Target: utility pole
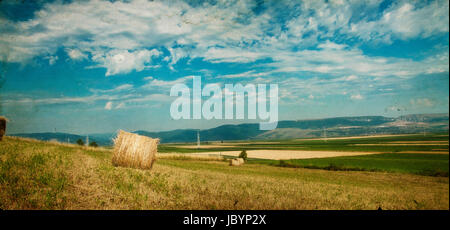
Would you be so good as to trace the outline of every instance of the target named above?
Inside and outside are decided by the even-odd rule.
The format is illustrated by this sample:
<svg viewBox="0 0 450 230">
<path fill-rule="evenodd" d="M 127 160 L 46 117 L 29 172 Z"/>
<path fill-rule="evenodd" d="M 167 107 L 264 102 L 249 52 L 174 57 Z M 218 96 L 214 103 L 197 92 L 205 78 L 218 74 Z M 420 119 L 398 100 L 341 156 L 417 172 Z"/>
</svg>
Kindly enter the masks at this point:
<svg viewBox="0 0 450 230">
<path fill-rule="evenodd" d="M 426 118 L 422 117 L 422 121 L 423 125 L 422 123 L 423 127 L 423 136 L 425 136 L 426 135 L 425 130 L 425 119 Z"/>
<path fill-rule="evenodd" d="M 200 147 L 200 137 L 199 130 L 197 130 L 197 149 L 201 148 Z"/>
<path fill-rule="evenodd" d="M 326 128 L 324 128 L 324 141 L 327 142 L 327 137 Z"/>
<path fill-rule="evenodd" d="M 86 146 L 89 146 L 89 136 L 87 134 L 86 139 Z"/>
</svg>

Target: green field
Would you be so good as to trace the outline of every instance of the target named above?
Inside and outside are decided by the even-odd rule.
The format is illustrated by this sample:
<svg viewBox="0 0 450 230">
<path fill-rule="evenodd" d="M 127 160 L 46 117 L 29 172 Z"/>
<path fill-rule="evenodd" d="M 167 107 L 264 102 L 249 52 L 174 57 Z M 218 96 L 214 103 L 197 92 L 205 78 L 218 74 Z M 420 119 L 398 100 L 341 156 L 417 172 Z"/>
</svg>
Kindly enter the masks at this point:
<svg viewBox="0 0 450 230">
<path fill-rule="evenodd" d="M 248 163 L 262 164 L 285 167 L 298 168 L 322 169 L 338 171 L 378 171 L 387 172 L 410 173 L 431 176 L 441 176 L 448 177 L 449 173 L 448 134 L 442 133 L 437 134 L 422 134 L 398 136 L 388 136 L 384 137 L 348 139 L 308 140 L 280 140 L 268 141 L 262 145 L 259 141 L 224 142 L 223 145 L 239 146 L 237 147 L 194 149 L 182 148 L 187 144 L 171 145 L 162 145 L 159 149 L 160 152 L 167 152 L 190 153 L 202 152 L 255 150 L 264 149 L 289 150 L 344 151 L 367 152 L 378 152 L 383 154 L 358 156 L 305 159 L 279 160 L 255 159 L 249 159 Z M 417 153 L 402 153 L 402 152 L 413 151 Z M 206 146 L 211 143 L 202 143 L 202 146 Z M 415 145 L 409 145 L 403 143 L 415 143 Z"/>
<path fill-rule="evenodd" d="M 7 209 L 310 209 L 398 209 L 449 209 L 449 176 L 427 176 L 415 174 L 425 168 L 448 171 L 448 155 L 400 154 L 385 154 L 360 157 L 330 158 L 288 161 L 305 167 L 312 164 L 312 168 L 273 167 L 270 161 L 250 161 L 242 166 L 232 167 L 225 160 L 205 161 L 186 158 L 172 159 L 158 159 L 151 171 L 118 167 L 111 165 L 112 149 L 83 147 L 79 146 L 7 137 L 0 144 L 0 209 Z M 342 166 L 368 168 L 375 167 L 376 171 L 335 171 L 316 169 L 331 163 Z"/>
<path fill-rule="evenodd" d="M 238 147 L 222 148 L 194 149 L 183 148 L 173 144 L 166 144 L 160 145 L 158 151 L 161 152 L 172 152 L 189 153 L 200 152 L 223 151 L 252 150 L 271 148 L 271 149 L 290 150 L 302 150 L 345 151 L 362 151 L 385 152 L 418 151 L 431 151 L 438 149 L 441 151 L 448 151 L 448 143 L 445 145 L 397 145 L 395 146 L 391 145 L 387 146 L 382 143 L 398 142 L 419 141 L 424 142 L 431 141 L 449 141 L 448 133 L 440 133 L 438 134 L 430 134 L 424 135 L 420 134 L 400 136 L 392 136 L 372 138 L 348 139 L 309 140 L 308 139 L 302 140 L 301 139 L 295 140 L 262 140 L 223 142 L 224 146 L 228 144 L 233 146 L 238 145 Z M 358 146 L 361 144 L 380 144 L 377 146 Z M 202 145 L 214 144 L 205 142 L 200 144 Z M 181 146 L 194 143 L 177 144 Z M 261 142 L 266 142 L 263 144 L 259 143 Z"/>
<path fill-rule="evenodd" d="M 432 176 L 444 176 L 448 177 L 449 173 L 449 155 L 441 154 L 422 154 L 387 153 L 383 154 L 368 155 L 360 156 L 338 157 L 327 158 L 305 159 L 281 160 L 282 161 L 271 160 L 249 159 L 248 163 L 254 163 L 265 164 L 284 167 L 299 167 L 315 169 L 321 169 L 345 171 L 381 171 L 390 172 L 409 173 Z"/>
</svg>

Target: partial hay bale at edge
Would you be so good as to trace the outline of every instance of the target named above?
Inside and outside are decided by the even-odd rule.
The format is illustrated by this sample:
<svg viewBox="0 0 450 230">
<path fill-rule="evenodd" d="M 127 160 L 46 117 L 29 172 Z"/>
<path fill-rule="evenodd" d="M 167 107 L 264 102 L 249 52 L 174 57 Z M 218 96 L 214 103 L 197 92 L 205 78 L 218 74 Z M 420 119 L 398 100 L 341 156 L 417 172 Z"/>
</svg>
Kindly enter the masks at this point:
<svg viewBox="0 0 450 230">
<path fill-rule="evenodd" d="M 6 133 L 6 124 L 8 120 L 5 118 L 6 117 L 0 116 L 0 141 L 2 141 L 3 137 Z"/>
<path fill-rule="evenodd" d="M 157 147 L 159 143 L 159 139 L 155 139 L 127 132 L 120 130 L 114 142 L 114 148 L 112 160 L 112 164 L 115 166 L 129 167 L 133 168 L 146 169 L 151 169 L 156 158 Z"/>
<path fill-rule="evenodd" d="M 243 165 L 244 163 L 244 159 L 242 158 L 235 158 L 237 159 L 232 159 L 230 160 L 230 164 L 228 165 L 232 166 L 236 166 Z"/>
</svg>

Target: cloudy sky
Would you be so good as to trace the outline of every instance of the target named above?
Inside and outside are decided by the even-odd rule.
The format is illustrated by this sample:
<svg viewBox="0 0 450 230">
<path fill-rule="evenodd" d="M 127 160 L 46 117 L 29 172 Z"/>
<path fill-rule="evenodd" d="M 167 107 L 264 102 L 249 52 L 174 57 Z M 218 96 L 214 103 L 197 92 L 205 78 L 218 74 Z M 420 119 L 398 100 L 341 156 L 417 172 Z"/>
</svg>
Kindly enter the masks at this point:
<svg viewBox="0 0 450 230">
<path fill-rule="evenodd" d="M 57 131 L 81 134 L 111 132 L 118 129 L 155 131 L 182 128 L 208 128 L 227 123 L 242 123 L 246 120 L 171 120 L 170 105 L 175 98 L 169 96 L 171 86 L 176 83 L 192 84 L 192 76 L 201 76 L 203 84 L 210 83 L 274 83 L 279 85 L 279 120 L 304 119 L 344 116 L 371 115 L 395 116 L 414 113 L 448 113 L 449 97 L 449 0 L 425 1 L 340 0 L 318 1 L 148 1 L 144 0 L 126 1 L 3 1 L 0 5 L 0 114 L 10 118 L 8 133 Z"/>
</svg>

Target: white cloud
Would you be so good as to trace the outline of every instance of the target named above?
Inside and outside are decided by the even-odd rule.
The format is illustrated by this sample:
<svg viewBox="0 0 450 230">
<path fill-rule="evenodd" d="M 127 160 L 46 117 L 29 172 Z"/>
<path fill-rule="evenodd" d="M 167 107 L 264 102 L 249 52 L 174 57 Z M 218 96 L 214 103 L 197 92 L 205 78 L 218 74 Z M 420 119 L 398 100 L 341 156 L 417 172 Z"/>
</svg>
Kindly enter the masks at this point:
<svg viewBox="0 0 450 230">
<path fill-rule="evenodd" d="M 365 55 L 361 50 L 354 48 L 346 50 L 305 50 L 294 52 L 277 52 L 271 57 L 277 62 L 268 64 L 269 65 L 277 68 L 277 71 L 284 72 L 299 72 L 303 71 L 324 73 L 346 75 L 379 76 L 387 76 L 410 77 L 425 73 L 439 73 L 448 70 L 448 57 L 444 55 L 449 53 L 445 50 L 435 56 L 431 56 L 421 61 L 415 61 L 404 58 L 397 58 L 373 57 Z"/>
<path fill-rule="evenodd" d="M 54 65 L 59 58 L 57 57 L 59 56 L 49 56 L 45 58 L 48 59 L 49 65 Z"/>
<path fill-rule="evenodd" d="M 150 81 L 149 82 L 141 87 L 142 88 L 148 88 L 146 89 L 153 88 L 168 88 L 173 86 L 173 85 L 181 83 L 181 84 L 185 83 L 189 80 L 193 80 L 193 76 L 184 76 L 186 77 L 182 77 L 175 80 L 169 81 L 161 80 L 152 78 L 148 78 L 146 79 Z"/>
<path fill-rule="evenodd" d="M 110 101 L 106 103 L 104 109 L 107 110 L 111 110 L 113 105 L 114 104 Z"/>
<path fill-rule="evenodd" d="M 253 34 L 258 33 L 258 23 L 244 24 L 236 23 L 236 19 L 242 15 L 250 15 L 253 3 L 249 1 L 243 1 L 235 3 L 220 3 L 216 5 L 204 4 L 200 7 L 195 8 L 181 1 L 172 3 L 155 1 L 136 0 L 124 2 L 95 1 L 64 3 L 57 2 L 45 4 L 35 15 L 33 19 L 17 23 L 2 19 L 2 23 L 13 28 L 11 32 L 0 34 L 0 43 L 9 49 L 0 50 L 7 55 L 1 58 L 9 62 L 25 62 L 36 56 L 55 52 L 61 46 L 70 49 L 67 54 L 72 58 L 80 58 L 91 52 L 94 61 L 109 69 L 107 74 L 121 73 L 129 71 L 129 66 L 113 66 L 107 62 L 122 60 L 120 56 L 114 58 L 109 56 L 128 51 L 135 54 L 149 47 L 162 46 L 172 49 L 172 65 L 186 55 L 184 50 L 170 47 L 175 43 L 191 45 L 195 45 L 206 52 L 210 46 L 220 43 L 239 42 L 259 38 Z M 142 61 L 135 60 L 136 70 L 142 70 Z M 44 32 L 35 28 L 45 28 Z M 260 20 L 261 16 L 254 19 L 255 21 Z M 210 52 L 214 55 L 214 49 Z M 77 50 L 72 48 L 77 46 Z"/>
<path fill-rule="evenodd" d="M 362 100 L 363 98 L 364 97 L 360 94 L 353 94 L 355 95 L 351 95 L 351 99 L 356 100 Z"/>
<path fill-rule="evenodd" d="M 354 88 L 354 86 L 345 81 L 344 82 L 333 79 L 323 79 L 316 77 L 305 79 L 293 77 L 283 79 L 283 80 L 271 77 L 269 81 L 265 81 L 266 84 L 274 83 L 279 85 L 280 103 L 285 103 L 290 100 L 294 102 L 305 98 L 312 99 L 322 98 L 326 96 L 343 94 L 350 88 Z M 360 90 L 364 89 L 362 86 Z M 255 83 L 261 83 L 259 82 L 252 82 Z"/>
<path fill-rule="evenodd" d="M 358 48 L 350 48 L 341 38 L 348 38 L 370 42 L 391 42 L 396 39 L 408 39 L 420 37 L 427 37 L 448 32 L 448 0 L 439 0 L 428 3 L 404 1 L 395 2 L 383 12 L 378 12 L 382 1 L 311 1 L 295 2 L 283 1 L 276 4 L 268 2 L 267 12 L 254 14 L 255 1 L 220 1 L 215 5 L 206 2 L 197 8 L 180 0 L 175 2 L 157 1 L 134 0 L 127 2 L 113 1 L 86 1 L 66 3 L 55 2 L 45 4 L 32 19 L 16 23 L 0 18 L 2 24 L 12 29 L 0 34 L 0 59 L 9 62 L 26 62 L 37 56 L 52 56 L 60 47 L 64 47 L 69 57 L 74 60 L 82 60 L 90 57 L 98 66 L 106 68 L 106 75 L 124 74 L 152 67 L 152 58 L 159 56 L 161 52 L 149 47 L 165 47 L 170 52 L 170 56 L 162 57 L 171 68 L 182 58 L 201 58 L 206 61 L 217 63 L 222 62 L 247 63 L 262 59 L 271 59 L 275 62 L 268 65 L 277 68 L 277 72 L 312 72 L 347 75 L 370 76 L 391 76 L 408 77 L 423 73 L 432 73 L 448 71 L 448 58 L 441 59 L 430 57 L 418 62 L 407 59 L 373 57 L 365 54 Z M 296 15 L 286 15 L 287 22 L 274 21 L 275 16 L 286 13 L 285 8 Z M 448 51 L 444 51 L 437 55 L 448 56 Z"/>
<path fill-rule="evenodd" d="M 21 98 L 2 100 L 2 104 L 6 105 L 25 104 L 56 104 L 78 103 L 87 103 L 98 100 L 103 99 L 108 99 L 104 97 L 99 98 L 101 97 L 87 96 L 89 97 L 65 97 L 45 98 L 41 98 L 37 99 L 31 98 Z"/>
<path fill-rule="evenodd" d="M 318 48 L 325 49 L 332 49 L 339 50 L 343 49 L 348 46 L 347 45 L 337 44 L 333 42 L 331 42 L 328 40 L 324 43 L 322 43 L 318 45 Z"/>
<path fill-rule="evenodd" d="M 110 89 L 90 89 L 92 95 L 76 97 L 59 97 L 35 98 L 30 95 L 24 95 L 12 94 L 0 102 L 2 106 L 10 106 L 25 105 L 29 106 L 52 105 L 63 105 L 88 104 L 105 110 L 122 109 L 132 107 L 141 107 L 152 106 L 147 103 L 149 102 L 167 102 L 173 100 L 166 92 L 162 93 L 156 92 L 163 88 L 168 87 L 170 83 L 164 84 L 155 84 L 153 88 L 147 88 L 143 87 L 135 88 L 130 84 L 123 84 Z M 187 80 L 190 77 L 186 77 Z"/>
<path fill-rule="evenodd" d="M 123 84 L 116 87 L 115 88 L 102 90 L 103 89 L 90 89 L 91 92 L 98 93 L 104 93 L 119 92 L 129 90 L 133 88 L 133 85 L 129 84 Z"/>
<path fill-rule="evenodd" d="M 412 106 L 423 107 L 430 107 L 434 106 L 435 103 L 430 99 L 428 98 L 418 98 L 416 99 L 412 99 L 411 98 L 410 103 Z"/>
<path fill-rule="evenodd" d="M 214 63 L 227 62 L 234 62 L 245 63 L 252 62 L 257 60 L 269 56 L 265 53 L 252 51 L 248 49 L 236 48 L 209 48 L 205 53 L 197 55 L 202 57 L 206 60 Z"/>
<path fill-rule="evenodd" d="M 247 71 L 242 73 L 232 74 L 223 75 L 217 76 L 220 78 L 256 78 L 269 75 L 272 73 L 270 72 L 257 72 L 254 70 L 250 70 L 252 71 Z"/>
<path fill-rule="evenodd" d="M 355 75 L 352 75 L 348 76 L 344 79 L 347 81 L 353 81 L 358 79 L 359 78 Z"/>
<path fill-rule="evenodd" d="M 116 109 L 120 109 L 125 108 L 125 103 L 123 102 L 119 103 L 115 108 Z"/>
<path fill-rule="evenodd" d="M 170 53 L 171 56 L 166 58 L 167 62 L 170 58 L 170 64 L 169 62 L 170 67 L 171 67 L 179 61 L 179 60 L 188 56 L 188 54 L 184 49 L 180 48 L 171 48 L 169 47 L 168 49 Z"/>
<path fill-rule="evenodd" d="M 67 49 L 65 50 L 69 57 L 73 60 L 79 61 L 80 60 L 87 59 L 87 55 L 81 52 L 80 50 L 76 49 Z"/>
<path fill-rule="evenodd" d="M 410 38 L 421 37 L 422 38 L 449 31 L 449 4 L 448 0 L 437 0 L 427 5 L 420 7 L 413 5 L 412 2 L 406 1 L 395 2 L 391 7 L 385 10 L 381 18 L 373 21 L 359 21 L 361 22 L 351 24 L 351 33 L 353 33 L 365 40 L 378 40 L 384 42 L 391 42 L 393 37 L 405 40 Z"/>
<path fill-rule="evenodd" d="M 159 51 L 155 49 L 149 50 L 144 49 L 132 52 L 115 50 L 104 55 L 101 54 L 93 56 L 93 60 L 101 64 L 99 65 L 107 69 L 106 76 L 129 73 L 134 70 L 139 71 L 143 70 L 151 61 L 152 57 L 156 57 L 160 55 Z"/>
</svg>

